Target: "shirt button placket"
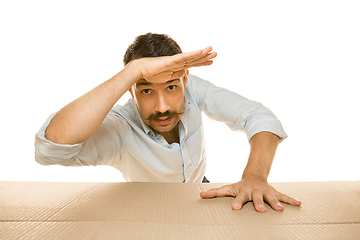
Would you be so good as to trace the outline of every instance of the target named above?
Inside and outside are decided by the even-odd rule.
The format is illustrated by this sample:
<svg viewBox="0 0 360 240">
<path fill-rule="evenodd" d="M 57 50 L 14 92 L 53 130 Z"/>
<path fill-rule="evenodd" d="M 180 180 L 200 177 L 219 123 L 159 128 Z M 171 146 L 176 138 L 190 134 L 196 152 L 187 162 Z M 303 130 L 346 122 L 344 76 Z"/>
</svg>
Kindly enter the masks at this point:
<svg viewBox="0 0 360 240">
<path fill-rule="evenodd" d="M 183 145 L 183 147 L 181 149 L 182 153 L 181 153 L 183 161 L 184 169 L 183 168 L 184 174 L 185 179 L 189 178 L 188 177 L 188 172 L 187 170 L 191 163 L 191 162 L 188 155 L 185 145 Z"/>
</svg>

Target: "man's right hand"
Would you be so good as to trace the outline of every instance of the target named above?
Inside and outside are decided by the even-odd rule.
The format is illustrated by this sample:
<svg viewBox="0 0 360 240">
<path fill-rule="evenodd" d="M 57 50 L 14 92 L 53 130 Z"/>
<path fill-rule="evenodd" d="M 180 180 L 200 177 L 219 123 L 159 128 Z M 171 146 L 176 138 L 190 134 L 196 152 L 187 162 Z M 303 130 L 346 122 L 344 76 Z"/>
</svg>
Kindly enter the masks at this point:
<svg viewBox="0 0 360 240">
<path fill-rule="evenodd" d="M 187 53 L 183 53 L 177 54 L 173 56 L 169 56 L 150 58 L 143 58 L 134 60 L 134 64 L 137 64 L 139 77 L 140 78 L 152 83 L 162 83 L 174 79 L 181 77 L 185 74 L 186 70 L 192 67 L 196 67 L 212 65 L 213 61 L 211 59 L 215 58 L 217 54 L 216 52 L 211 52 L 212 47 L 206 47 L 208 48 Z"/>
</svg>

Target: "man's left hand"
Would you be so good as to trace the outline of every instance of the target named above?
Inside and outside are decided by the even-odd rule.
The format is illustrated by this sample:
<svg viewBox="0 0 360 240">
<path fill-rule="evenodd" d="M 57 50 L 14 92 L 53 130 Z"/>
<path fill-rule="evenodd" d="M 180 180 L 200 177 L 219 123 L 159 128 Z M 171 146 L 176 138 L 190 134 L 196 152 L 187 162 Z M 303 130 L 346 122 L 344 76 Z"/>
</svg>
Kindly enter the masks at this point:
<svg viewBox="0 0 360 240">
<path fill-rule="evenodd" d="M 279 192 L 273 187 L 265 181 L 256 180 L 250 179 L 243 179 L 236 183 L 218 188 L 210 189 L 210 190 L 201 192 L 200 195 L 203 198 L 210 198 L 228 196 L 236 197 L 235 198 L 232 204 L 232 209 L 236 210 L 240 210 L 244 204 L 252 200 L 256 211 L 261 212 L 265 212 L 266 208 L 264 202 L 267 202 L 274 210 L 279 211 L 285 210 L 284 208 L 280 202 L 281 202 L 296 206 L 300 206 L 301 202 L 293 198 Z"/>
</svg>

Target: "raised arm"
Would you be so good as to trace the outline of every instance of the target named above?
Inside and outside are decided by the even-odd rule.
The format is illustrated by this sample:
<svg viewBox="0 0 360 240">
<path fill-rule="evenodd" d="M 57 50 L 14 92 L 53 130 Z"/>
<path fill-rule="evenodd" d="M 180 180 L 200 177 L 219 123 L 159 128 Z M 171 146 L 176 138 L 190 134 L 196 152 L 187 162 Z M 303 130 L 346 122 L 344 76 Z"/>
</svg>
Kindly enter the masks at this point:
<svg viewBox="0 0 360 240">
<path fill-rule="evenodd" d="M 52 120 L 45 132 L 45 137 L 50 141 L 61 144 L 74 144 L 83 142 L 90 138 L 97 130 L 113 106 L 127 90 L 129 90 L 134 83 L 141 79 L 154 83 L 159 83 L 178 78 L 184 75 L 187 68 L 211 65 L 216 53 L 211 53 L 212 48 L 209 47 L 204 49 L 188 53 L 179 54 L 172 56 L 152 58 L 143 58 L 131 61 L 123 70 L 111 78 L 80 97 L 70 103 L 61 109 Z"/>
</svg>

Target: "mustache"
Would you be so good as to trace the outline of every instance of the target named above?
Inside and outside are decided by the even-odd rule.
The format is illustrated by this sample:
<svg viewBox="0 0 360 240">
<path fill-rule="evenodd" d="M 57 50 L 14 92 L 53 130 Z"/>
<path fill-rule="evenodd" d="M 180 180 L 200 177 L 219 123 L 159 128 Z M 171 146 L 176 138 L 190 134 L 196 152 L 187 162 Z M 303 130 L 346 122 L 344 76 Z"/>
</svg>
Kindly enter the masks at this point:
<svg viewBox="0 0 360 240">
<path fill-rule="evenodd" d="M 163 113 L 159 112 L 152 114 L 147 118 L 145 119 L 148 120 L 159 120 L 159 118 L 164 117 L 166 117 L 171 118 L 176 116 L 181 115 L 184 113 L 182 112 L 171 111 L 167 111 Z"/>
</svg>

